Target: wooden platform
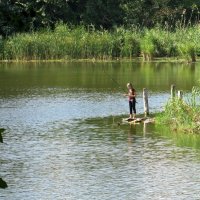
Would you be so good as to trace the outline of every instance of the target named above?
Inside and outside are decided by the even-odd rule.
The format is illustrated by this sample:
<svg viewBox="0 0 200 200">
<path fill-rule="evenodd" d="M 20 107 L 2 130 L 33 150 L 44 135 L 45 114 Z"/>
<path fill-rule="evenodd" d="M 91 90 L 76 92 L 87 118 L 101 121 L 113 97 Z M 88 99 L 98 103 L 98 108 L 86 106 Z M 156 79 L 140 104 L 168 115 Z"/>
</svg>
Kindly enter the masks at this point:
<svg viewBox="0 0 200 200">
<path fill-rule="evenodd" d="M 146 123 L 154 123 L 155 122 L 154 118 L 142 117 L 144 118 L 123 118 L 122 121 L 123 122 L 131 124 Z"/>
</svg>

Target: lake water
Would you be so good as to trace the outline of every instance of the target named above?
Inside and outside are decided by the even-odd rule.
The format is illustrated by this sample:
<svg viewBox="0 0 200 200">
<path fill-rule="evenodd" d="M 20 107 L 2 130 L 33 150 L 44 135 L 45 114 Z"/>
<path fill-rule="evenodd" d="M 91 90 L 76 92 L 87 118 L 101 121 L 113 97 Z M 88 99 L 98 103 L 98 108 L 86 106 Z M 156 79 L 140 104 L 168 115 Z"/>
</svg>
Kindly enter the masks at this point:
<svg viewBox="0 0 200 200">
<path fill-rule="evenodd" d="M 178 89 L 189 91 L 193 86 L 198 84 L 200 73 L 200 63 L 192 65 L 169 63 L 110 62 L 106 63 L 75 62 L 71 63 L 50 63 L 0 64 L 0 128 L 7 129 L 3 134 L 4 143 L 0 145 L 0 176 L 8 183 L 8 188 L 0 191 L 0 199 L 11 200 L 41 199 L 48 200 L 54 199 L 63 200 L 113 199 L 118 200 L 127 199 L 200 199 L 200 137 L 196 136 L 172 133 L 165 127 L 160 127 L 153 125 L 135 125 L 121 124 L 122 118 L 128 116 L 128 106 L 127 99 L 123 97 L 127 82 L 132 82 L 137 92 L 137 110 L 138 114 L 143 114 L 142 89 L 147 88 L 149 92 L 150 111 L 153 113 L 161 110 L 169 97 L 171 83 L 175 84 Z"/>
</svg>

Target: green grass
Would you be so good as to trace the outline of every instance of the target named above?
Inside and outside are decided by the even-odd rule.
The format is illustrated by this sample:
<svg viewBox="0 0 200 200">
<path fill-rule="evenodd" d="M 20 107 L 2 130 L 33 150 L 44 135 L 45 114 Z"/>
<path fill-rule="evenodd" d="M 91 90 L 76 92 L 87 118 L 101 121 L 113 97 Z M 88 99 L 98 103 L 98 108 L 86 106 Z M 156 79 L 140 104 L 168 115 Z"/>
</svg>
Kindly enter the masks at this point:
<svg viewBox="0 0 200 200">
<path fill-rule="evenodd" d="M 151 29 L 143 29 L 135 28 L 131 29 L 117 28 L 111 31 L 103 30 L 95 30 L 93 27 L 87 28 L 83 26 L 75 26 L 71 27 L 60 23 L 56 25 L 55 30 L 46 29 L 36 32 L 22 33 L 16 34 L 5 39 L 0 38 L 0 60 L 38 60 L 81 59 L 101 59 L 101 60 L 117 58 L 127 58 L 131 59 L 142 55 L 144 60 L 153 60 L 154 58 L 165 57 L 185 59 L 187 61 L 195 61 L 200 53 L 200 45 L 198 41 L 200 41 L 200 27 L 196 26 L 185 28 L 177 28 L 173 31 L 170 31 L 164 28 L 158 27 Z"/>
<path fill-rule="evenodd" d="M 184 100 L 178 99 L 176 96 L 174 99 L 170 99 L 166 105 L 165 108 L 164 112 L 157 115 L 156 120 L 159 124 L 166 124 L 170 126 L 172 130 L 177 131 L 179 131 L 189 133 L 200 133 L 200 88 L 198 87 L 193 87 L 192 92 L 185 97 Z"/>
</svg>

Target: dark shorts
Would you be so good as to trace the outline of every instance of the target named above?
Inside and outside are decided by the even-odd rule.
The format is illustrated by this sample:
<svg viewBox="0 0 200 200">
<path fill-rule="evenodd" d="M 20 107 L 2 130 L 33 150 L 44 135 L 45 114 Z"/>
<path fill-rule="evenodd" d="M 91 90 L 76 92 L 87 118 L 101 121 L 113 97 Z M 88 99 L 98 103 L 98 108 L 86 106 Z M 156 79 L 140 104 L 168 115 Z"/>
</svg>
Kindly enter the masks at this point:
<svg viewBox="0 0 200 200">
<path fill-rule="evenodd" d="M 130 100 L 129 103 L 130 114 L 134 114 L 132 113 L 136 114 L 136 106 L 135 108 L 136 104 L 136 100 L 134 99 L 132 100 Z"/>
</svg>

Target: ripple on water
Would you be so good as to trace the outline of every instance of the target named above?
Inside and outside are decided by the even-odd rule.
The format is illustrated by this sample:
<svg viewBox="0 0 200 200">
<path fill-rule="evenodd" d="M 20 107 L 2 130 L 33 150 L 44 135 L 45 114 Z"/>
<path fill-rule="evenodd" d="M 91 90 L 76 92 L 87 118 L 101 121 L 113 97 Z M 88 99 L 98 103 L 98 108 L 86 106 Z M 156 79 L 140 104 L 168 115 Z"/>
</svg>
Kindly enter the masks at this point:
<svg viewBox="0 0 200 200">
<path fill-rule="evenodd" d="M 27 101 L 23 108 L 19 107 L 15 108 L 1 108 L 4 114 L 4 119 L 1 115 L 2 124 L 7 124 L 8 128 L 3 136 L 5 144 L 0 145 L 0 151 L 3 152 L 0 160 L 1 164 L 1 174 L 8 183 L 8 189 L 1 191 L 0 196 L 4 200 L 17 199 L 70 199 L 68 200 L 108 199 L 200 199 L 199 193 L 200 187 L 199 181 L 200 179 L 199 151 L 188 148 L 177 147 L 171 139 L 165 139 L 162 137 L 154 134 L 156 127 L 148 126 L 145 134 L 142 125 L 130 127 L 126 125 L 116 126 L 118 120 L 121 120 L 121 116 L 103 117 L 94 118 L 92 114 L 92 110 L 86 111 L 90 108 L 84 108 L 84 100 L 81 108 L 84 113 L 77 119 L 72 119 L 74 110 L 72 109 L 66 114 L 66 110 L 70 108 L 65 102 L 64 98 L 58 97 L 58 105 L 53 105 L 53 99 L 47 97 L 40 99 L 39 103 L 35 100 Z M 102 98 L 99 104 L 108 106 Z M 47 108 L 50 112 L 44 113 Z M 77 104 L 71 102 L 71 106 Z M 96 102 L 91 99 L 90 103 Z M 6 106 L 12 105 L 8 103 Z"/>
</svg>

